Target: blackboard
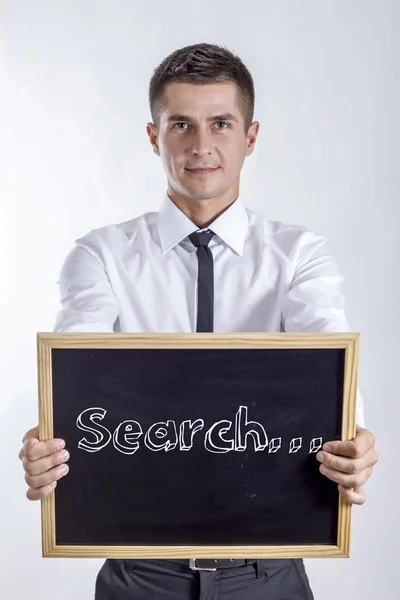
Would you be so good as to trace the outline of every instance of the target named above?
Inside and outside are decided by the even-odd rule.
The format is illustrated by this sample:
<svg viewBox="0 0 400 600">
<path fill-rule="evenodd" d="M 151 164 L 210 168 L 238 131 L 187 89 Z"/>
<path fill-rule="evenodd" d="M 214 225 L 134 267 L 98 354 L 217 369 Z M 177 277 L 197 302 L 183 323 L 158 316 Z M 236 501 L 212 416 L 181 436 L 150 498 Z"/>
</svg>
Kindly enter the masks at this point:
<svg viewBox="0 0 400 600">
<path fill-rule="evenodd" d="M 341 499 L 336 485 L 320 473 L 316 454 L 326 440 L 343 439 L 355 428 L 355 390 L 358 334 L 200 334 L 173 335 L 165 334 L 39 334 L 39 379 L 48 383 L 39 390 L 42 428 L 47 424 L 52 429 L 42 438 L 56 437 L 64 439 L 70 455 L 68 475 L 60 481 L 43 509 L 43 539 L 48 541 L 43 556 L 60 555 L 68 556 L 199 557 L 331 556 L 349 555 L 350 506 Z"/>
</svg>

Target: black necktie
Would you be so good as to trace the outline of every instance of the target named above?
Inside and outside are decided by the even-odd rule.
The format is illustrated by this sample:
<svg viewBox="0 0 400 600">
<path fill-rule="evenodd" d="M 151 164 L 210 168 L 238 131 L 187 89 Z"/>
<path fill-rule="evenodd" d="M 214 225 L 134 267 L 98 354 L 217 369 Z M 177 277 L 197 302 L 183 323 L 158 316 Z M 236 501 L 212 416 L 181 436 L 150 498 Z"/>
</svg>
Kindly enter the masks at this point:
<svg viewBox="0 0 400 600">
<path fill-rule="evenodd" d="M 211 230 L 207 230 L 203 232 L 195 232 L 188 236 L 190 240 L 197 249 L 198 263 L 198 302 L 197 325 L 197 332 L 213 332 L 214 308 L 214 271 L 213 256 L 211 250 L 207 247 L 214 234 Z"/>
</svg>

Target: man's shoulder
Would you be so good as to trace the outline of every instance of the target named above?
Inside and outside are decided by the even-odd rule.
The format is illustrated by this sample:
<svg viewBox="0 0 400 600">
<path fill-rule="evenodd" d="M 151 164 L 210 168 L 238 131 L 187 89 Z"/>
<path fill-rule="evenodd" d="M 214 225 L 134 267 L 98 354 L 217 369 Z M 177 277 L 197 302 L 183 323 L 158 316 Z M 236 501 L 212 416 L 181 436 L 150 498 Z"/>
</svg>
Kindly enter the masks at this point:
<svg viewBox="0 0 400 600">
<path fill-rule="evenodd" d="M 272 219 L 258 211 L 245 207 L 249 220 L 249 236 L 262 236 L 265 244 L 274 243 L 286 252 L 304 246 L 330 242 L 325 235 L 314 230 L 306 225 Z M 138 234 L 142 229 L 152 237 L 154 228 L 157 227 L 158 211 L 148 211 L 128 220 L 95 228 L 76 240 L 76 244 L 98 249 L 115 248 L 115 244 L 119 245 L 128 242 L 134 242 Z"/>
<path fill-rule="evenodd" d="M 328 238 L 323 234 L 315 230 L 308 226 L 301 224 L 273 219 L 257 211 L 245 207 L 249 218 L 249 226 L 255 230 L 260 229 L 263 231 L 264 238 L 266 242 L 271 241 L 286 243 L 290 243 L 297 242 L 301 244 L 316 241 L 328 241 Z"/>
<path fill-rule="evenodd" d="M 95 228 L 91 230 L 76 240 L 76 244 L 88 244 L 103 243 L 132 238 L 142 228 L 146 228 L 151 229 L 157 222 L 158 211 L 149 211 L 128 220 L 110 224 Z"/>
</svg>

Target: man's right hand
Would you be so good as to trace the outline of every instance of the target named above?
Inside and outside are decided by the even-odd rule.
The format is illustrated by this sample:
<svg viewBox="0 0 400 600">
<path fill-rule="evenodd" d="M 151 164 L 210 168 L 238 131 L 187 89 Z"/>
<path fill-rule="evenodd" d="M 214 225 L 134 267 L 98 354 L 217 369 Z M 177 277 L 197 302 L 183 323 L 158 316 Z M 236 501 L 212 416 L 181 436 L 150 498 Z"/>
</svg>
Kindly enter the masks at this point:
<svg viewBox="0 0 400 600">
<path fill-rule="evenodd" d="M 39 427 L 37 426 L 26 433 L 22 440 L 23 446 L 19 454 L 25 473 L 25 480 L 29 487 L 27 491 L 26 495 L 29 500 L 39 500 L 49 495 L 57 485 L 57 481 L 68 473 L 69 467 L 65 462 L 69 459 L 69 455 L 68 451 L 64 449 L 65 445 L 64 441 L 60 439 L 52 439 L 45 442 L 38 439 L 39 435 Z"/>
</svg>

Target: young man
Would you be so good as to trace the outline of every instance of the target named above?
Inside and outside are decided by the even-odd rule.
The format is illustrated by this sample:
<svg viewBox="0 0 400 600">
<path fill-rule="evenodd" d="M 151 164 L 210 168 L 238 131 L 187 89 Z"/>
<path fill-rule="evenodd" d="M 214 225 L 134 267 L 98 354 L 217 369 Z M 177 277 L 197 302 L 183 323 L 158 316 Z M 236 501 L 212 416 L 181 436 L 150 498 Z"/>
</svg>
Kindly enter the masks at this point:
<svg viewBox="0 0 400 600">
<path fill-rule="evenodd" d="M 252 77 L 240 59 L 225 48 L 209 44 L 197 44 L 177 50 L 165 59 L 154 72 L 150 84 L 150 107 L 153 121 L 146 126 L 153 151 L 160 157 L 167 176 L 168 186 L 160 212 L 146 213 L 127 222 L 94 230 L 78 240 L 63 264 L 59 280 L 62 308 L 57 317 L 54 331 L 105 332 L 195 332 L 351 331 L 345 316 L 341 285 L 342 277 L 330 252 L 328 239 L 306 228 L 275 222 L 245 207 L 239 197 L 239 179 L 244 159 L 253 152 L 260 124 L 253 120 L 254 90 Z M 197 561 L 194 570 L 187 560 L 106 560 L 97 578 L 95 598 L 99 600 L 217 598 L 235 600 L 268 598 L 272 600 L 313 598 L 302 560 L 254 560 Z M 352 442 L 330 442 L 317 456 L 322 474 L 338 483 L 340 492 L 348 502 L 359 504 L 365 503 L 364 485 L 377 461 L 373 435 L 364 428 L 362 398 L 358 393 L 357 436 Z M 68 471 L 68 454 L 61 440 L 38 441 L 38 427 L 25 434 L 20 455 L 26 474 L 28 499 L 37 500 L 49 494 Z"/>
</svg>

